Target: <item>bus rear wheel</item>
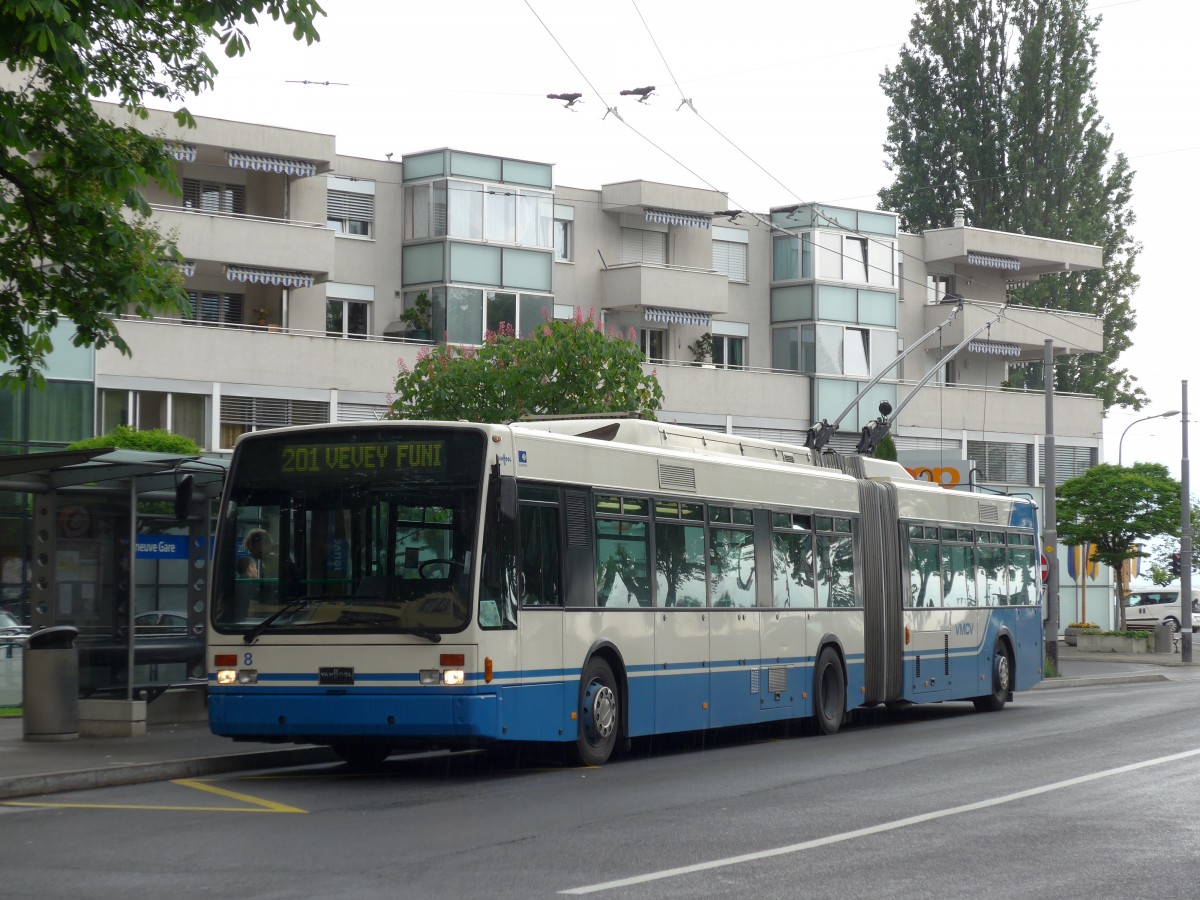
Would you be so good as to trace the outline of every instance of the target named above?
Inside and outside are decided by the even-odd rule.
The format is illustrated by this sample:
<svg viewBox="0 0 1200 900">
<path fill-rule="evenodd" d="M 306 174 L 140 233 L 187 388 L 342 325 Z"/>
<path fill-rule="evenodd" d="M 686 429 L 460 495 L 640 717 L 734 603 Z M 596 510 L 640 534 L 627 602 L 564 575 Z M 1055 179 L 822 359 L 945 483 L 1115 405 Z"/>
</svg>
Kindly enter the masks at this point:
<svg viewBox="0 0 1200 900">
<path fill-rule="evenodd" d="M 992 674 L 992 691 L 989 695 L 973 698 L 973 704 L 976 710 L 982 712 L 993 712 L 1002 710 L 1012 689 L 1012 662 L 1006 647 L 1002 642 L 997 642 L 993 655 Z"/>
<path fill-rule="evenodd" d="M 581 680 L 578 708 L 578 730 L 574 748 L 574 756 L 579 763 L 586 766 L 599 766 L 608 761 L 615 747 L 618 736 L 620 720 L 620 702 L 617 682 L 609 664 L 601 658 L 592 658 L 584 668 Z"/>
<path fill-rule="evenodd" d="M 814 672 L 813 695 L 814 708 L 813 717 L 819 733 L 828 735 L 837 734 L 844 720 L 846 700 L 846 684 L 840 660 L 835 650 L 827 646 L 820 652 Z"/>
</svg>

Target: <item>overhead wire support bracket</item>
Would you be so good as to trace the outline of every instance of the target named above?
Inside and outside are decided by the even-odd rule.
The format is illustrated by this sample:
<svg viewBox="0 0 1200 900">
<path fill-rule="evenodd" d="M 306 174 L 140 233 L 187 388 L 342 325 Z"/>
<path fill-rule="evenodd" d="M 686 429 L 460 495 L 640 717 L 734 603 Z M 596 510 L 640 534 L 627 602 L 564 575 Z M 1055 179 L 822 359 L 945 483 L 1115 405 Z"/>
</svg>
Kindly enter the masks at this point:
<svg viewBox="0 0 1200 900">
<path fill-rule="evenodd" d="M 805 446 L 816 451 L 821 451 L 835 432 L 842 421 L 857 405 L 862 398 L 909 355 L 921 347 L 928 339 L 950 325 L 961 310 L 964 302 L 963 297 L 957 297 L 957 303 L 947 318 L 913 343 L 894 360 L 866 384 L 832 423 L 823 419 L 808 430 Z"/>
<path fill-rule="evenodd" d="M 881 440 L 890 430 L 891 426 L 904 408 L 916 395 L 941 369 L 945 362 L 952 359 L 977 336 L 1003 317 L 1003 307 L 992 319 L 969 334 L 947 354 L 938 361 L 912 389 L 902 402 L 890 413 L 881 411 L 882 415 L 864 428 L 856 452 L 863 454 L 873 453 Z"/>
</svg>

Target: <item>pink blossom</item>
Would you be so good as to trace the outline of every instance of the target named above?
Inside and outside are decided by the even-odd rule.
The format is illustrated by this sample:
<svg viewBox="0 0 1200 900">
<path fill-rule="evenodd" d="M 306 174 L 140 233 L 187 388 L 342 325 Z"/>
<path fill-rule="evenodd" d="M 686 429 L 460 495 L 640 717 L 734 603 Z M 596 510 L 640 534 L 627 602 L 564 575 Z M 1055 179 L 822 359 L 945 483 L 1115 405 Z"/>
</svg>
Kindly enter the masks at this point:
<svg viewBox="0 0 1200 900">
<path fill-rule="evenodd" d="M 632 342 L 637 342 L 637 336 L 636 329 L 631 326 L 629 332 L 628 339 Z"/>
<path fill-rule="evenodd" d="M 581 306 L 577 306 L 575 310 L 574 321 L 573 319 L 575 325 L 580 326 L 583 324 L 583 314 Z"/>
<path fill-rule="evenodd" d="M 550 325 L 547 324 L 543 326 L 542 332 L 544 337 L 551 337 L 552 331 Z"/>
</svg>

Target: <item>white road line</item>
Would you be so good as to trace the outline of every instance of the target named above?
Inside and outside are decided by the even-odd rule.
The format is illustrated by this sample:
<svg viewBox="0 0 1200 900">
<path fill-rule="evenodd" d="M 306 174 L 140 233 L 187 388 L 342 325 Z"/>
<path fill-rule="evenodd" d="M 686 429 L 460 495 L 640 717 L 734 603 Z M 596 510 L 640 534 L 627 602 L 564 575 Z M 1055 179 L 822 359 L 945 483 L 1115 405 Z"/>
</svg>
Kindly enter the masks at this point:
<svg viewBox="0 0 1200 900">
<path fill-rule="evenodd" d="M 1200 756 L 1200 748 L 1101 771 L 989 799 L 923 814 L 782 847 L 713 860 L 560 891 L 563 895 L 583 895 L 621 888 L 799 852 L 881 833 L 964 813 L 976 811 L 1151 767 Z"/>
</svg>

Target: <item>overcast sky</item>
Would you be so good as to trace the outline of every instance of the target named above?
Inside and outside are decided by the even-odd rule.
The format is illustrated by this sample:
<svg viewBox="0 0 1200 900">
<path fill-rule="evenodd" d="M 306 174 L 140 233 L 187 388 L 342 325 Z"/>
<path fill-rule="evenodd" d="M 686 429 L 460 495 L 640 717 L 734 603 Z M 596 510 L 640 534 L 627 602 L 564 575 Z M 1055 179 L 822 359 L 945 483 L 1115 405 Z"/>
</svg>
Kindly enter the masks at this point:
<svg viewBox="0 0 1200 900">
<path fill-rule="evenodd" d="M 242 60 L 219 58 L 218 87 L 187 104 L 195 114 L 334 134 L 340 154 L 376 158 L 448 147 L 554 163 L 557 185 L 587 188 L 634 178 L 714 188 L 728 193 L 731 206 L 761 210 L 803 199 L 872 208 L 879 188 L 891 182 L 881 152 L 888 120 L 879 78 L 907 38 L 915 0 L 741 0 L 733 5 L 702 0 L 451 0 L 419 4 L 380 0 L 320 0 L 329 15 L 317 22 L 323 39 L 311 48 L 292 40 L 288 29 L 271 23 L 251 31 L 251 52 Z M 1139 417 L 1181 408 L 1182 380 L 1191 380 L 1190 418 L 1200 416 L 1199 322 L 1189 272 L 1193 258 L 1187 209 L 1196 205 L 1200 144 L 1194 70 L 1200 8 L 1198 0 L 1095 0 L 1089 10 L 1100 15 L 1097 91 L 1100 111 L 1133 167 L 1134 237 L 1145 245 L 1136 269 L 1143 281 L 1133 300 L 1137 319 L 1133 348 L 1122 358 L 1152 399 L 1141 413 L 1113 409 L 1105 424 L 1105 462 L 1117 462 L 1120 434 Z M 1167 463 L 1178 478 L 1182 453 L 1180 417 L 1141 422 L 1126 433 L 1123 460 Z M 585 94 L 572 112 L 544 95 L 567 92 Z M 649 85 L 657 89 L 645 105 L 619 91 Z"/>
</svg>

